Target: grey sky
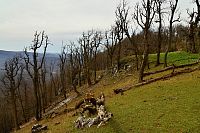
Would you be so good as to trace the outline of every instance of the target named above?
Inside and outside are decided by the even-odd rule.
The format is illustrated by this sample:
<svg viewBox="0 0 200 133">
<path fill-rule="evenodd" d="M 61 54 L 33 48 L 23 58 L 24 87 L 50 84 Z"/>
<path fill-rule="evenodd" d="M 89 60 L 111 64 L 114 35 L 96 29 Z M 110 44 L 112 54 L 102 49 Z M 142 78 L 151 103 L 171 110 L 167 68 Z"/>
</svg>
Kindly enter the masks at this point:
<svg viewBox="0 0 200 133">
<path fill-rule="evenodd" d="M 49 48 L 49 52 L 59 52 L 60 50 L 62 39 L 65 43 L 69 40 L 76 40 L 84 30 L 85 31 L 92 29 L 101 29 L 103 30 L 109 28 L 109 26 L 113 24 L 115 18 L 114 13 L 115 9 L 119 2 L 119 0 L 0 0 L 0 49 L 9 50 L 22 50 L 25 46 L 29 46 L 33 38 L 33 35 L 36 30 L 39 31 L 45 30 L 49 36 L 50 40 L 54 45 Z M 180 0 L 179 6 L 183 17 L 186 16 L 186 8 L 192 8 L 194 5 L 191 4 L 190 0 Z M 128 0 L 134 3 L 139 0 Z M 131 3 L 130 6 L 134 7 L 134 4 Z"/>
</svg>

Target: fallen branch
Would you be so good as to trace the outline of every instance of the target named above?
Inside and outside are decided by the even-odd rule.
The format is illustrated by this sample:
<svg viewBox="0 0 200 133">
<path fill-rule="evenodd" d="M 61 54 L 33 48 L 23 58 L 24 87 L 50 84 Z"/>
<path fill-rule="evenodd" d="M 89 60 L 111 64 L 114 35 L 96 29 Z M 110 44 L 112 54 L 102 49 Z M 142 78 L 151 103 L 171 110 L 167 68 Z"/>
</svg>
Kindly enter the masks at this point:
<svg viewBox="0 0 200 133">
<path fill-rule="evenodd" d="M 190 73 L 195 71 L 200 69 L 198 68 L 200 67 L 197 67 L 193 69 L 191 68 L 186 68 L 186 69 L 174 72 L 171 73 L 163 76 L 161 77 L 156 78 L 152 79 L 154 78 L 143 81 L 145 82 L 138 83 L 134 85 L 126 87 L 120 89 L 121 92 L 124 92 L 133 88 L 139 87 L 144 85 L 148 84 L 161 80 L 165 80 L 172 77 L 186 73 Z M 115 89 L 113 90 L 116 95 L 115 90 L 117 89 Z"/>
<path fill-rule="evenodd" d="M 144 73 L 144 76 L 152 75 L 153 74 L 160 73 L 165 71 L 170 70 L 174 68 L 173 66 L 169 66 L 171 67 L 167 67 L 163 69 L 151 72 L 148 72 Z"/>
<path fill-rule="evenodd" d="M 62 107 L 65 106 L 75 98 L 76 97 L 70 97 L 60 102 L 50 110 L 47 112 L 43 114 L 43 118 L 45 118 L 48 117 L 46 118 L 50 117 L 52 117 L 50 116 L 56 112 L 56 110 L 57 110 Z"/>
<path fill-rule="evenodd" d="M 155 82 L 161 80 L 165 80 L 171 77 L 173 77 L 184 73 L 188 73 L 193 72 L 199 69 L 198 67 L 193 69 L 191 68 L 187 68 L 183 70 L 175 72 L 173 72 L 169 74 L 165 75 L 161 77 L 156 78 L 147 80 L 141 83 L 139 83 L 133 86 L 134 87 L 138 87 L 144 85 L 149 84 L 153 82 Z"/>
<path fill-rule="evenodd" d="M 180 68 L 188 67 L 197 65 L 199 62 L 195 62 L 193 63 L 187 64 L 176 66 L 175 65 L 167 67 L 163 69 L 151 72 L 148 72 L 144 73 L 144 76 L 149 76 L 150 75 L 159 73 L 169 70 Z"/>
</svg>

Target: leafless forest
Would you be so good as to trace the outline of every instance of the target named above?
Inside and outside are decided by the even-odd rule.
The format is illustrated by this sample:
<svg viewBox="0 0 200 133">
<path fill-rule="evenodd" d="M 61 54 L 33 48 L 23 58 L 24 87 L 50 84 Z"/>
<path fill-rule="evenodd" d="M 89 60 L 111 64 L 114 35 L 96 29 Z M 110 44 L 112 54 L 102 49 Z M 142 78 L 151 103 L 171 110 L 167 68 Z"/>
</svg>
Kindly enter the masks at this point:
<svg viewBox="0 0 200 133">
<path fill-rule="evenodd" d="M 114 73 L 119 72 L 124 66 L 120 59 L 129 55 L 134 55 L 133 66 L 133 72 L 138 75 L 138 82 L 143 82 L 144 70 L 149 68 L 149 54 L 157 54 L 157 61 L 155 62 L 155 66 L 161 65 L 165 68 L 167 65 L 168 53 L 172 51 L 177 51 L 182 50 L 193 53 L 200 53 L 200 29 L 199 25 L 200 15 L 200 6 L 198 0 L 194 0 L 196 7 L 192 10 L 186 10 L 189 19 L 186 23 L 181 19 L 181 15 L 178 9 L 179 0 L 143 0 L 132 7 L 124 0 L 122 0 L 117 7 L 115 13 L 115 22 L 109 27 L 111 28 L 104 31 L 93 29 L 83 32 L 80 38 L 73 42 L 67 44 L 63 43 L 63 47 L 61 47 L 61 51 L 55 60 L 47 61 L 46 56 L 49 45 L 55 45 L 50 42 L 48 34 L 44 31 L 38 31 L 34 33 L 32 44 L 27 46 L 23 51 L 23 54 L 17 55 L 5 62 L 0 79 L 1 84 L 0 111 L 0 132 L 8 132 L 19 129 L 21 124 L 25 123 L 34 118 L 38 120 L 42 119 L 43 115 L 48 107 L 52 104 L 61 100 L 66 99 L 70 96 L 70 92 L 75 92 L 79 96 L 83 93 L 79 88 L 84 85 L 91 86 L 97 83 L 101 79 L 97 75 L 97 71 L 106 70 L 107 72 Z M 165 53 L 164 64 L 160 64 L 160 53 Z"/>
</svg>

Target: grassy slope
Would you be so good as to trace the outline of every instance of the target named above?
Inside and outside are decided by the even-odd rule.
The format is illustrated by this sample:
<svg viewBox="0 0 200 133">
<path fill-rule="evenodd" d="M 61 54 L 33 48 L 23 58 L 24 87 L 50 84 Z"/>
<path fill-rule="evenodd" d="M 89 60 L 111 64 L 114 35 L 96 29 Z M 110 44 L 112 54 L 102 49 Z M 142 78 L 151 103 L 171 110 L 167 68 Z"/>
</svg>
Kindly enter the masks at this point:
<svg viewBox="0 0 200 133">
<path fill-rule="evenodd" d="M 119 96 L 115 97 L 108 103 L 109 109 L 113 112 L 118 123 L 120 123 L 121 129 L 127 132 L 132 131 L 130 130 L 137 131 L 159 132 L 161 131 L 172 132 L 191 131 L 196 130 L 198 131 L 200 124 L 199 118 L 200 114 L 200 103 L 199 99 L 200 95 L 200 86 L 198 85 L 199 81 L 198 76 L 200 72 L 196 73 L 188 74 L 183 76 L 179 76 L 170 80 L 165 81 L 161 81 L 145 86 L 139 88 L 135 90 L 131 90 L 123 96 Z"/>
<path fill-rule="evenodd" d="M 199 58 L 199 54 L 190 54 L 186 52 L 178 51 L 180 52 L 170 52 L 168 55 L 168 63 L 169 65 L 173 64 L 178 65 L 186 64 L 194 62 Z M 150 60 L 154 62 L 156 61 L 156 56 L 155 54 L 151 54 L 150 56 Z M 161 53 L 161 57 L 159 58 L 161 58 L 161 62 L 164 62 L 164 53 Z"/>
<path fill-rule="evenodd" d="M 188 74 L 180 75 L 169 80 L 161 81 L 147 85 L 134 89 L 128 91 L 123 95 L 113 95 L 111 91 L 115 88 L 119 88 L 131 84 L 135 82 L 135 77 L 131 76 L 121 75 L 115 78 L 107 77 L 96 86 L 93 88 L 96 90 L 95 93 L 99 93 L 100 91 L 104 91 L 106 95 L 106 104 L 107 110 L 113 113 L 114 117 L 104 126 L 98 129 L 94 125 L 93 127 L 80 130 L 73 127 L 73 121 L 78 117 L 71 117 L 71 114 L 67 114 L 61 115 L 53 119 L 47 119 L 42 121 L 41 123 L 47 124 L 49 128 L 48 132 L 57 133 L 71 132 L 100 133 L 104 132 L 105 133 L 120 132 L 118 133 L 137 132 L 198 132 L 200 129 L 200 84 L 198 84 L 200 80 L 200 71 L 198 71 Z M 184 55 L 188 53 L 170 53 L 176 55 L 180 58 L 189 58 Z M 19 131 L 20 132 L 30 132 L 31 126 L 29 126 Z M 60 122 L 60 124 L 55 126 L 55 122 Z M 178 58 L 172 58 L 171 61 L 173 60 L 178 60 Z M 194 55 L 193 57 L 197 58 L 197 55 Z"/>
</svg>

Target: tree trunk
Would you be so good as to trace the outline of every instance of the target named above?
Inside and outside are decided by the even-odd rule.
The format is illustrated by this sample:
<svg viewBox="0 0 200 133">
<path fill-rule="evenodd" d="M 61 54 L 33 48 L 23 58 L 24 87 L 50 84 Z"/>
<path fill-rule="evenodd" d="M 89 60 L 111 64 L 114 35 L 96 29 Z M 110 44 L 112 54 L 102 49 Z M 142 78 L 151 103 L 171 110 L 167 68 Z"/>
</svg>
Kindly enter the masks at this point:
<svg viewBox="0 0 200 133">
<path fill-rule="evenodd" d="M 134 49 L 135 55 L 136 63 L 135 61 L 136 65 L 136 69 L 139 70 L 139 64 L 138 53 L 138 49 L 137 44 L 134 44 L 134 43 L 127 30 L 126 33 L 126 34 L 128 38 L 130 43 L 131 43 L 132 46 L 134 46 L 135 50 Z"/>
<path fill-rule="evenodd" d="M 190 52 L 195 53 L 197 52 L 195 45 L 195 41 L 194 28 L 193 23 L 191 23 L 190 26 L 188 39 L 189 43 L 189 46 L 190 50 L 189 48 Z"/>
<path fill-rule="evenodd" d="M 78 78 L 78 83 L 80 88 L 82 85 L 81 81 L 82 83 L 81 76 L 81 69 L 79 67 Z"/>
<path fill-rule="evenodd" d="M 73 87 L 73 89 L 77 95 L 77 97 L 81 95 L 79 91 L 77 89 L 76 85 L 71 86 Z"/>
<path fill-rule="evenodd" d="M 169 52 L 170 46 L 171 48 L 171 44 L 172 43 L 168 44 L 164 57 L 164 67 L 167 67 L 167 57 Z"/>
<path fill-rule="evenodd" d="M 172 34 L 172 30 L 173 26 L 172 28 L 174 22 L 179 21 L 179 18 L 175 20 L 174 19 L 174 14 L 175 14 L 178 2 L 178 0 L 175 0 L 175 4 L 174 5 L 171 3 L 170 2 L 171 10 L 171 15 L 169 23 L 170 27 L 169 25 L 169 40 L 167 48 L 165 54 L 164 63 L 164 67 L 167 67 L 167 60 L 168 52 L 170 51 L 172 42 L 172 36 L 173 38 Z"/>
<path fill-rule="evenodd" d="M 139 63 L 138 52 L 137 51 L 139 50 L 135 50 L 135 54 L 136 62 L 136 70 L 139 70 Z"/>
<path fill-rule="evenodd" d="M 157 52 L 157 57 L 156 66 L 160 65 L 160 54 L 161 50 L 162 38 L 161 34 L 162 22 L 161 14 L 159 14 L 159 24 L 158 35 L 158 39 Z"/>
<path fill-rule="evenodd" d="M 110 60 L 110 67 L 113 67 L 113 55 L 110 54 L 109 56 Z"/>
<path fill-rule="evenodd" d="M 90 76 L 90 71 L 88 67 L 87 69 L 87 80 L 88 86 L 91 86 L 92 84 Z"/>
<path fill-rule="evenodd" d="M 172 39 L 172 21 L 170 22 L 169 35 L 169 40 L 165 54 L 164 59 L 164 67 L 167 67 L 167 57 L 171 47 Z"/>
<path fill-rule="evenodd" d="M 38 71 L 36 70 L 34 70 L 34 80 L 33 78 L 34 82 L 33 80 L 34 85 L 33 83 L 35 97 L 36 99 L 36 107 L 35 110 L 36 108 L 35 112 L 36 110 L 35 115 L 37 121 L 41 120 L 41 99 L 39 89 L 38 75 Z"/>
<path fill-rule="evenodd" d="M 96 75 L 97 67 L 96 56 L 97 56 L 95 51 L 94 58 L 95 58 L 94 63 L 94 81 L 96 84 L 97 80 L 96 82 L 97 73 Z"/>
<path fill-rule="evenodd" d="M 12 102 L 13 107 L 13 111 L 14 125 L 16 130 L 20 129 L 19 128 L 18 120 L 17 113 L 16 99 L 15 92 L 11 92 Z"/>
<path fill-rule="evenodd" d="M 50 80 L 50 89 L 49 98 L 49 102 L 52 103 L 52 98 L 53 86 L 52 80 Z M 51 76 L 50 75 L 50 77 L 51 77 Z"/>
<path fill-rule="evenodd" d="M 148 36 L 148 29 L 145 29 L 144 37 L 145 41 L 144 55 L 143 59 L 142 64 L 139 71 L 139 78 L 138 82 L 141 83 L 139 82 L 143 82 L 144 72 L 146 66 L 148 62 L 149 49 Z"/>
<path fill-rule="evenodd" d="M 118 48 L 117 59 L 117 69 L 119 72 L 120 68 L 121 64 L 120 65 L 121 52 L 121 39 L 118 44 Z"/>
<path fill-rule="evenodd" d="M 27 122 L 28 121 L 25 113 L 25 109 L 23 103 L 20 92 L 19 87 L 18 89 L 18 94 L 19 100 L 22 110 L 22 114 L 24 118 L 25 122 Z M 26 91 L 26 90 L 25 89 L 25 91 Z M 25 102 L 26 102 L 26 101 L 25 100 Z"/>
<path fill-rule="evenodd" d="M 63 70 L 61 72 L 61 80 L 62 90 L 61 91 L 64 98 L 65 100 L 67 98 L 66 94 L 66 90 L 65 77 L 64 71 L 65 71 L 63 67 Z"/>
</svg>

